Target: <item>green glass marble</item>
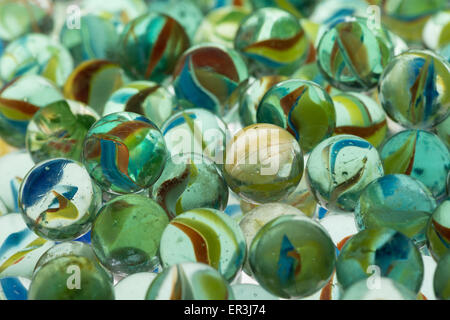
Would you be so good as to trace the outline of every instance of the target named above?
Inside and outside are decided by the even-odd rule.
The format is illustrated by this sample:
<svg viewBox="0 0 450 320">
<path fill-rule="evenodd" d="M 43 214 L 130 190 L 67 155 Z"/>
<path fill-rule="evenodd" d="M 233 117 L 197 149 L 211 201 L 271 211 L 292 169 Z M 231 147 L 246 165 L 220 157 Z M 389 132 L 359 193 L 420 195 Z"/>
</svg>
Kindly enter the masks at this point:
<svg viewBox="0 0 450 320">
<path fill-rule="evenodd" d="M 381 106 L 372 98 L 360 93 L 339 93 L 332 96 L 336 113 L 336 127 L 333 134 L 350 134 L 358 136 L 366 140 L 375 147 L 378 148 L 385 139 L 388 129 L 386 115 Z"/>
<path fill-rule="evenodd" d="M 70 100 L 60 100 L 39 109 L 33 116 L 28 125 L 25 138 L 27 150 L 35 163 L 54 158 L 61 157 L 81 161 L 82 148 L 84 139 L 89 129 L 99 117 L 95 111 L 82 103 Z"/>
<path fill-rule="evenodd" d="M 118 44 L 118 58 L 123 69 L 133 78 L 144 80 L 150 80 L 158 82 L 162 81 L 171 74 L 177 60 L 180 56 L 189 46 L 189 39 L 182 26 L 174 19 L 166 15 L 155 12 L 149 12 L 133 20 L 126 25 L 120 37 Z"/>
<path fill-rule="evenodd" d="M 450 31 L 450 8 L 446 9 L 448 10 L 443 10 L 434 14 L 427 22 L 423 30 L 422 36 L 422 40 L 426 47 L 430 49 L 438 52 L 447 48 L 447 50 L 450 49 L 450 39 L 448 35 Z"/>
<path fill-rule="evenodd" d="M 68 49 L 72 56 L 76 65 L 83 61 L 91 59 L 114 59 L 119 36 L 116 28 L 112 21 L 108 17 L 92 14 L 88 14 L 86 15 L 82 15 L 79 20 L 79 28 L 69 28 L 68 23 L 63 25 L 59 35 L 59 38 L 62 44 Z"/>
<path fill-rule="evenodd" d="M 10 213 L 0 217 L 0 279 L 8 277 L 23 277 L 31 279 L 36 265 L 40 257 L 50 248 L 54 245 L 54 242 L 40 237 L 28 228 L 20 213 Z"/>
<path fill-rule="evenodd" d="M 399 283 L 388 278 L 378 278 L 376 283 L 373 283 L 373 287 L 370 288 L 367 279 L 361 280 L 352 285 L 347 289 L 345 291 L 340 299 L 343 300 L 416 300 L 417 295 L 416 294 Z"/>
<path fill-rule="evenodd" d="M 106 272 L 95 262 L 85 257 L 73 255 L 71 256 L 63 256 L 50 261 L 44 265 L 34 274 L 28 295 L 28 300 L 114 300 L 114 291 L 112 283 Z"/>
<path fill-rule="evenodd" d="M 173 113 L 175 104 L 175 99 L 173 94 L 165 87 L 150 81 L 137 81 L 128 83 L 119 89 L 113 92 L 104 106 L 103 116 L 105 116 L 112 113 L 125 111 L 137 113 L 143 115 L 156 124 L 160 129 L 163 124 Z"/>
<path fill-rule="evenodd" d="M 283 298 L 301 298 L 309 296 L 322 288 L 329 280 L 334 270 L 336 255 L 335 246 L 326 231 L 316 222 L 308 218 L 297 215 L 284 215 L 269 222 L 257 233 L 250 246 L 249 260 L 253 275 L 260 285 L 270 293 Z"/>
<path fill-rule="evenodd" d="M 260 286 L 253 284 L 235 284 L 231 286 L 233 292 L 235 300 L 279 300 L 278 297 L 269 293 Z"/>
<path fill-rule="evenodd" d="M 102 264 L 112 272 L 125 275 L 138 272 L 152 271 L 159 262 L 157 255 L 162 234 L 169 221 L 164 210 L 153 200 L 141 195 L 123 195 L 115 198 L 104 205 L 98 213 L 92 228 L 91 239 L 93 248 L 96 255 Z"/>
<path fill-rule="evenodd" d="M 318 65 L 323 75 L 330 84 L 344 91 L 367 91 L 376 87 L 382 72 L 393 56 L 392 40 L 390 38 L 388 33 L 382 28 L 376 29 L 371 27 L 366 18 L 345 17 L 334 21 L 330 28 L 323 35 L 317 49 Z"/>
<path fill-rule="evenodd" d="M 25 137 L 28 124 L 35 113 L 42 107 L 49 104 L 64 99 L 61 91 L 50 81 L 43 77 L 36 75 L 26 75 L 18 77 L 4 86 L 0 91 L 0 136 L 10 145 L 21 148 L 25 146 Z"/>
<path fill-rule="evenodd" d="M 166 164 L 162 174 L 152 187 L 151 195 L 161 206 L 166 212 L 170 219 L 186 211 L 197 208 L 208 208 L 222 210 L 226 208 L 229 194 L 227 185 L 221 173 L 216 165 L 209 159 L 199 154 L 192 153 L 188 154 L 173 155 Z"/>
<path fill-rule="evenodd" d="M 151 284 L 146 296 L 146 300 L 233 300 L 233 293 L 228 283 L 220 274 L 217 270 L 205 264 L 201 263 L 187 262 L 175 265 L 166 269 L 155 278 Z"/>
<path fill-rule="evenodd" d="M 226 123 L 218 116 L 210 111 L 199 108 L 194 108 L 177 112 L 166 121 L 161 128 L 161 131 L 168 149 L 171 155 L 191 153 L 200 154 L 212 160 L 219 165 L 223 164 L 223 158 L 226 144 L 230 137 L 230 133 Z"/>
<path fill-rule="evenodd" d="M 236 221 L 224 213 L 220 211 L 212 209 L 199 208 L 184 212 L 173 219 L 166 228 L 163 233 L 160 244 L 160 257 L 163 268 L 185 262 L 197 262 L 209 265 L 215 269 L 228 281 L 232 281 L 241 269 L 246 257 L 246 245 L 244 236 Z"/>
<path fill-rule="evenodd" d="M 270 75 L 268 76 L 264 76 L 257 79 L 252 79 L 246 87 L 243 92 L 240 96 L 239 101 L 239 109 L 238 109 L 240 121 L 244 127 L 257 123 L 257 110 L 260 103 L 266 93 L 275 85 L 280 82 L 284 81 L 289 78 L 285 76 L 275 75 Z"/>
<path fill-rule="evenodd" d="M 224 177 L 230 189 L 244 199 L 256 203 L 266 203 L 281 200 L 293 192 L 302 178 L 304 161 L 301 149 L 296 140 L 289 132 L 277 126 L 269 124 L 255 124 L 245 128 L 238 132 L 228 144 L 225 152 Z"/>
<path fill-rule="evenodd" d="M 349 239 L 342 249 L 337 259 L 336 268 L 337 279 L 345 290 L 354 284 L 361 280 L 369 278 L 375 271 L 377 276 L 386 277 L 399 283 L 408 289 L 415 293 L 419 292 L 423 280 L 424 272 L 424 268 L 422 258 L 420 252 L 409 238 L 402 234 L 394 230 L 386 228 L 374 228 L 361 231 Z"/>
<path fill-rule="evenodd" d="M 395 121 L 401 125 L 408 128 L 425 129 L 435 126 L 447 118 L 450 114 L 450 64 L 441 57 L 433 52 L 425 50 L 411 50 L 395 57 L 386 67 L 380 79 L 379 92 L 379 98 L 382 105 L 389 116 Z"/>
<path fill-rule="evenodd" d="M 336 212 L 343 212 L 353 211 L 361 193 L 366 186 L 376 178 L 383 176 L 383 167 L 378 152 L 370 143 L 363 139 L 353 135 L 339 135 L 326 139 L 313 149 L 307 162 L 305 171 L 308 184 L 319 204 L 329 210 Z"/>
<path fill-rule="evenodd" d="M 98 209 L 101 205 L 101 191 L 91 180 L 87 171 L 82 164 L 73 160 L 61 158 L 55 158 L 40 163 L 34 166 L 25 177 L 20 187 L 18 201 L 24 219 L 29 228 L 39 235 L 45 238 L 58 241 L 73 240 L 89 231 Z"/>
<path fill-rule="evenodd" d="M 194 40 L 194 44 L 209 43 L 207 42 L 219 43 L 232 49 L 234 45 L 234 39 L 240 25 L 243 20 L 250 12 L 246 7 L 228 6 L 224 7 L 216 8 L 208 13 L 203 20 L 196 32 Z"/>
<path fill-rule="evenodd" d="M 245 213 L 241 220 L 240 219 L 239 225 L 245 237 L 246 242 L 248 251 L 250 250 L 250 246 L 252 242 L 259 230 L 266 224 L 272 220 L 281 216 L 288 215 L 293 215 L 306 216 L 303 212 L 296 208 L 287 204 L 279 203 L 268 203 L 257 206 Z M 252 273 L 249 262 L 249 257 L 247 257 L 244 266 L 244 270 L 248 275 L 252 275 Z"/>
<path fill-rule="evenodd" d="M 450 170 L 450 152 L 444 143 L 435 134 L 422 130 L 406 130 L 398 133 L 387 140 L 383 145 L 380 151 L 380 155 L 383 162 L 385 174 L 406 174 L 422 182 L 431 192 L 436 199 L 440 200 L 446 197 L 446 181 L 447 175 Z"/>
<path fill-rule="evenodd" d="M 306 61 L 312 50 L 310 42 L 297 17 L 286 11 L 276 8 L 263 8 L 255 11 L 243 20 L 237 32 L 234 42 L 234 47 L 248 59 L 250 72 L 253 75 L 261 76 L 271 74 L 276 74 L 289 75 L 304 62 Z"/>
<path fill-rule="evenodd" d="M 435 209 L 428 222 L 426 233 L 427 241 L 427 246 L 431 254 L 436 261 L 443 257 L 446 252 L 450 251 L 450 199 L 446 199 Z"/>
<path fill-rule="evenodd" d="M 251 0 L 252 5 L 256 9 L 268 7 L 277 7 L 281 9 L 285 10 L 289 12 L 298 18 L 302 18 L 307 17 L 313 12 L 315 5 L 320 1 L 312 0 L 286 0 L 288 1 L 280 0 Z"/>
<path fill-rule="evenodd" d="M 50 33 L 54 25 L 53 13 L 53 5 L 51 0 L 36 1 L 32 0 L 19 1 L 15 0 L 2 0 L 0 3 L 0 10 L 2 13 L 0 20 L 0 40 L 2 40 L 10 42 L 25 34 L 30 32 L 43 33 Z"/>
<path fill-rule="evenodd" d="M 439 260 L 434 276 L 433 285 L 435 294 L 438 299 L 445 300 L 450 300 L 450 251 Z"/>
<path fill-rule="evenodd" d="M 192 47 L 181 56 L 176 65 L 173 74 L 173 86 L 179 103 L 185 108 L 204 108 L 218 115 L 224 115 L 225 111 L 225 105 L 239 85 L 242 82 L 248 78 L 248 72 L 246 64 L 238 52 L 231 48 L 218 44 L 209 43 L 207 44 L 202 44 Z"/>
<path fill-rule="evenodd" d="M 359 229 L 387 227 L 398 231 L 411 238 L 415 243 L 419 247 L 425 244 L 425 237 L 426 227 L 432 213 L 436 207 L 436 202 L 429 190 L 419 181 L 406 175 L 396 174 L 395 175 L 389 174 L 375 180 L 366 187 L 362 192 L 355 210 L 355 219 Z"/>
<path fill-rule="evenodd" d="M 333 102 L 328 94 L 319 86 L 313 82 L 301 80 L 293 79 L 278 83 L 271 88 L 263 97 L 258 107 L 257 114 L 257 119 L 258 123 L 271 123 L 288 130 L 298 140 L 303 152 L 310 152 L 318 143 L 332 135 L 336 125 L 336 115 Z"/>
<path fill-rule="evenodd" d="M 13 80 L 17 76 L 32 74 L 40 75 L 50 80 L 59 86 L 62 86 L 72 71 L 74 66 L 72 58 L 69 51 L 62 45 L 48 36 L 41 34 L 32 33 L 19 38 L 8 44 L 0 58 L 0 78 L 6 82 Z"/>
<path fill-rule="evenodd" d="M 163 136 L 155 124 L 143 116 L 130 112 L 118 112 L 106 116 L 97 121 L 90 129 L 84 141 L 83 154 L 83 162 L 95 182 L 105 191 L 116 193 L 132 193 L 149 187 L 159 178 L 164 168 L 168 155 Z"/>
<path fill-rule="evenodd" d="M 115 300 L 145 300 L 146 294 L 151 284 L 156 277 L 158 273 L 146 272 L 142 272 L 138 273 L 135 273 L 124 278 L 117 283 L 114 288 L 115 292 Z"/>
</svg>

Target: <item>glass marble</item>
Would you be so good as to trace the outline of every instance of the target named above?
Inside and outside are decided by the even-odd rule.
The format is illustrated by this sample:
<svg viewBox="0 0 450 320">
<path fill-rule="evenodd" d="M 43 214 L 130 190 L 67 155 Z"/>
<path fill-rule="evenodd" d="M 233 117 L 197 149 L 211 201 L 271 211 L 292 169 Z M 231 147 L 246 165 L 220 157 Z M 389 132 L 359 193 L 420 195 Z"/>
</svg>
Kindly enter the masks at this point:
<svg viewBox="0 0 450 320">
<path fill-rule="evenodd" d="M 364 0 L 323 0 L 318 2 L 315 9 L 309 17 L 310 20 L 318 24 L 323 25 L 327 25 L 339 20 L 343 18 L 348 16 L 363 17 L 367 15 L 368 3 Z"/>
<path fill-rule="evenodd" d="M 205 17 L 196 32 L 194 39 L 195 44 L 207 43 L 209 42 L 218 43 L 230 48 L 234 48 L 234 39 L 240 25 L 243 20 L 250 12 L 249 10 L 244 7 L 228 6 L 218 8 L 211 11 Z"/>
<path fill-rule="evenodd" d="M 443 142 L 444 142 L 448 149 L 450 149 L 450 116 L 449 116 L 442 122 L 436 126 L 436 133 L 441 140 Z"/>
<path fill-rule="evenodd" d="M 366 279 L 358 281 L 347 289 L 346 289 L 341 298 L 341 300 L 416 300 L 416 294 L 399 283 L 388 278 L 380 278 L 374 281 L 377 281 L 377 283 L 373 283 L 374 288 L 370 288 L 367 280 Z"/>
<path fill-rule="evenodd" d="M 334 244 L 325 230 L 316 222 L 308 218 L 297 215 L 284 215 L 268 222 L 256 235 L 251 244 L 249 254 L 249 261 L 254 277 L 262 287 L 272 294 L 284 298 L 300 298 L 309 296 L 324 286 L 332 275 L 334 268 L 336 256 Z"/>
<path fill-rule="evenodd" d="M 19 213 L 18 200 L 19 189 L 24 177 L 34 165 L 34 163 L 29 154 L 26 150 L 16 150 L 0 158 L 0 198 L 7 209 L 8 213 L 14 212 Z"/>
<path fill-rule="evenodd" d="M 289 75 L 304 62 L 307 60 L 313 49 L 308 38 L 299 21 L 295 16 L 288 12 L 277 8 L 263 8 L 255 11 L 243 20 L 237 32 L 234 42 L 235 49 L 241 52 L 249 61 L 250 74 L 259 76 L 276 73 L 276 74 Z"/>
<path fill-rule="evenodd" d="M 26 75 L 17 78 L 5 85 L 0 91 L 0 136 L 9 144 L 16 147 L 25 147 L 25 136 L 27 127 L 30 120 L 37 111 L 42 107 L 53 102 L 63 99 L 63 95 L 55 85 L 47 79 L 37 75 Z"/>
<path fill-rule="evenodd" d="M 308 184 L 319 204 L 329 210 L 336 212 L 343 212 L 353 211 L 361 193 L 366 186 L 376 178 L 383 176 L 383 167 L 378 152 L 370 143 L 363 139 L 353 135 L 346 135 L 342 134 L 326 139 L 313 149 L 307 162 L 305 171 Z"/>
<path fill-rule="evenodd" d="M 249 83 L 240 96 L 238 109 L 240 121 L 244 127 L 257 123 L 257 110 L 260 103 L 266 93 L 275 85 L 283 81 L 288 80 L 288 77 L 279 75 L 270 75 L 266 76 L 260 77 L 249 82 Z"/>
<path fill-rule="evenodd" d="M 205 109 L 197 108 L 178 111 L 166 121 L 161 128 L 161 131 L 168 149 L 171 155 L 190 153 L 195 153 L 203 155 L 212 160 L 219 165 L 223 164 L 223 157 L 226 145 L 230 137 L 230 133 L 227 126 L 223 120 L 215 114 Z"/>
<path fill-rule="evenodd" d="M 119 35 L 115 26 L 111 20 L 106 17 L 92 14 L 88 14 L 80 17 L 79 22 L 81 28 L 69 28 L 67 23 L 63 25 L 59 35 L 60 41 L 70 52 L 74 60 L 75 65 L 77 65 L 83 61 L 93 59 L 113 59 L 117 48 L 117 44 Z"/>
<path fill-rule="evenodd" d="M 120 37 L 118 45 L 118 56 L 121 66 L 131 77 L 143 80 L 151 80 L 157 82 L 161 82 L 171 74 L 179 57 L 189 46 L 189 39 L 182 26 L 174 19 L 166 15 L 155 12 L 150 12 L 133 20 L 126 25 Z"/>
<path fill-rule="evenodd" d="M 23 35 L 32 31 L 38 33 L 47 33 L 51 32 L 54 23 L 52 15 L 53 13 L 53 4 L 51 0 L 36 1 L 30 0 L 21 1 L 13 0 L 2 0 L 0 3 L 0 10 L 2 13 L 0 20 L 0 40 L 8 41 L 9 42 L 14 40 Z"/>
<path fill-rule="evenodd" d="M 450 64 L 441 57 L 430 51 L 422 50 L 411 50 L 395 57 L 386 67 L 380 79 L 379 92 L 379 99 L 384 109 L 390 117 L 401 125 L 408 128 L 426 129 L 437 125 L 450 115 Z"/>
<path fill-rule="evenodd" d="M 171 220 L 169 224 L 163 232 L 160 244 L 160 257 L 163 268 L 185 262 L 197 262 L 209 265 L 215 269 L 228 281 L 232 281 L 241 269 L 246 257 L 246 245 L 244 236 L 236 221 L 224 213 L 214 209 L 199 208 L 184 212 Z"/>
<path fill-rule="evenodd" d="M 375 147 L 379 147 L 384 140 L 386 136 L 388 128 L 387 125 L 386 114 L 380 105 L 372 98 L 360 93 L 339 93 L 332 96 L 336 113 L 336 127 L 334 131 L 334 135 L 343 134 L 350 134 L 358 136 L 366 140 Z"/>
<path fill-rule="evenodd" d="M 424 183 L 436 199 L 440 200 L 446 197 L 446 181 L 447 175 L 450 170 L 450 152 L 444 143 L 435 134 L 422 130 L 406 130 L 398 133 L 387 140 L 383 145 L 380 151 L 380 156 L 382 160 L 385 174 L 405 174 L 415 178 Z"/>
<path fill-rule="evenodd" d="M 172 156 L 167 162 L 162 174 L 152 187 L 151 195 L 161 206 L 167 212 L 169 220 L 186 211 L 197 208 L 208 208 L 222 210 L 226 208 L 229 196 L 228 187 L 221 173 L 215 163 L 199 154 L 191 153 Z"/>
<path fill-rule="evenodd" d="M 130 112 L 118 112 L 106 116 L 97 121 L 89 130 L 84 142 L 83 153 L 83 161 L 89 173 L 96 183 L 105 191 L 122 194 L 136 192 L 149 187 L 158 179 L 162 172 L 168 156 L 167 150 L 162 134 L 155 124 L 143 116 Z"/>
<path fill-rule="evenodd" d="M 175 99 L 173 94 L 165 87 L 150 81 L 137 81 L 128 83 L 112 93 L 105 105 L 103 112 L 103 116 L 116 112 L 120 112 L 124 111 L 137 113 L 145 116 L 153 122 L 160 128 L 163 124 L 173 113 L 175 104 Z"/>
<path fill-rule="evenodd" d="M 157 12 L 168 15 L 174 19 L 182 26 L 184 30 L 191 40 L 193 39 L 204 17 L 200 9 L 193 1 L 189 0 L 180 1 L 176 0 L 152 0 L 148 5 L 148 12 Z"/>
<path fill-rule="evenodd" d="M 81 161 L 82 147 L 84 139 L 89 129 L 92 125 L 100 117 L 92 109 L 82 103 L 70 100 L 61 100 L 50 104 L 38 110 L 31 119 L 28 125 L 25 138 L 27 150 L 35 163 L 50 159 L 61 157 Z"/>
<path fill-rule="evenodd" d="M 233 300 L 234 296 L 231 288 L 227 282 L 220 274 L 217 270 L 205 264 L 201 263 L 186 262 L 174 265 L 166 269 L 155 278 L 148 289 L 146 296 L 146 300 Z"/>
<path fill-rule="evenodd" d="M 355 211 L 355 219 L 359 229 L 387 227 L 396 230 L 413 239 L 417 246 L 422 246 L 425 242 L 425 234 L 427 223 L 432 213 L 436 207 L 436 202 L 429 190 L 419 181 L 406 175 L 396 174 L 395 175 L 389 174 L 375 180 L 371 183 L 362 191 L 357 205 Z"/>
<path fill-rule="evenodd" d="M 437 298 L 441 300 L 450 300 L 450 251 L 439 260 L 435 273 L 433 281 L 434 291 Z"/>
<path fill-rule="evenodd" d="M 423 280 L 424 272 L 424 268 L 422 258 L 419 251 L 410 239 L 401 233 L 392 229 L 384 228 L 374 228 L 361 231 L 349 239 L 342 249 L 337 260 L 336 267 L 337 279 L 345 291 L 352 285 L 360 280 L 367 279 L 376 271 L 379 276 L 389 278 L 399 283 L 408 289 L 415 293 L 419 292 Z"/>
<path fill-rule="evenodd" d="M 27 227 L 20 213 L 11 213 L 4 216 L 0 216 L 0 279 L 7 277 L 23 277 L 31 279 L 36 263 L 44 252 L 54 245 L 54 241 L 49 241 L 38 236 Z"/>
<path fill-rule="evenodd" d="M 323 88 L 312 82 L 301 80 L 294 79 L 281 82 L 275 85 L 265 94 L 260 103 L 257 110 L 257 119 L 258 123 L 271 123 L 288 130 L 298 140 L 303 152 L 307 153 L 313 149 L 318 143 L 332 135 L 336 125 L 336 116 L 333 102 L 330 97 Z"/>
<path fill-rule="evenodd" d="M 339 89 L 346 91 L 368 91 L 376 86 L 385 66 L 389 63 L 393 55 L 392 42 L 388 33 L 381 28 L 377 29 L 371 28 L 366 18 L 345 17 L 337 20 L 331 24 L 320 40 L 317 51 L 317 57 L 319 69 L 328 82 Z"/>
<path fill-rule="evenodd" d="M 271 294 L 258 285 L 252 284 L 235 284 L 230 286 L 233 292 L 235 300 L 280 300 L 277 296 Z"/>
<path fill-rule="evenodd" d="M 450 251 L 450 199 L 447 199 L 440 204 L 434 211 L 429 219 L 426 231 L 427 246 L 431 254 L 437 262 L 446 252 Z"/>
<path fill-rule="evenodd" d="M 61 241 L 74 239 L 89 231 L 97 211 L 101 204 L 101 193 L 99 188 L 92 183 L 88 173 L 82 164 L 70 159 L 57 158 L 42 162 L 33 167 L 24 178 L 19 191 L 19 206 L 25 221 L 29 228 L 42 237 L 53 240 Z"/>
<path fill-rule="evenodd" d="M 446 0 L 431 0 L 427 1 L 419 0 L 369 0 L 372 4 L 380 6 L 382 22 L 390 29 L 407 41 L 413 43 L 420 42 L 422 35 L 422 31 L 426 23 L 432 15 L 444 9 L 448 3 Z"/>
<path fill-rule="evenodd" d="M 114 300 L 114 291 L 112 283 L 108 275 L 97 263 L 86 257 L 73 255 L 59 257 L 50 261 L 45 264 L 34 274 L 28 294 L 28 300 Z M 74 277 L 77 273 L 79 276 L 79 281 Z"/>
<path fill-rule="evenodd" d="M 304 162 L 301 149 L 296 140 L 289 132 L 277 126 L 269 124 L 255 124 L 245 128 L 238 132 L 228 144 L 225 152 L 224 177 L 230 189 L 244 199 L 251 202 L 262 203 L 274 202 L 282 199 L 294 191 L 302 178 Z"/>
<path fill-rule="evenodd" d="M 115 198 L 105 204 L 98 213 L 93 225 L 91 233 L 92 244 L 95 254 L 103 265 L 114 273 L 126 275 L 138 272 L 143 272 L 152 271 L 159 262 L 157 255 L 162 234 L 169 221 L 165 211 L 153 200 L 141 195 L 123 195 Z"/>
<path fill-rule="evenodd" d="M 272 220 L 281 216 L 288 215 L 293 215 L 306 216 L 303 212 L 296 208 L 287 204 L 279 203 L 269 203 L 260 205 L 245 213 L 242 219 L 240 220 L 239 225 L 245 237 L 246 242 L 248 251 L 250 250 L 250 246 L 252 242 L 259 230 L 266 224 Z M 244 267 L 244 271 L 249 275 L 253 274 L 252 273 L 249 262 L 247 257 Z"/>
<path fill-rule="evenodd" d="M 237 51 L 219 44 L 200 44 L 189 49 L 181 56 L 176 65 L 173 74 L 173 86 L 179 103 L 186 108 L 204 108 L 218 115 L 224 115 L 224 105 L 241 82 L 248 78 L 248 72 L 247 67 L 244 61 Z"/>
<path fill-rule="evenodd" d="M 70 75 L 64 85 L 64 94 L 67 99 L 75 100 L 86 104 L 95 110 L 99 115 L 103 114 L 104 107 L 110 96 L 110 95 L 121 87 L 125 81 L 123 71 L 118 64 L 107 60 L 97 59 L 92 59 L 79 64 L 77 67 Z"/>
<path fill-rule="evenodd" d="M 280 0 L 251 0 L 252 5 L 256 9 L 268 7 L 277 7 L 281 9 L 285 10 L 289 12 L 298 18 L 302 18 L 307 17 L 313 12 L 314 8 L 318 1 L 314 0 L 290 0 L 286 1 Z"/>
<path fill-rule="evenodd" d="M 50 80 L 59 86 L 62 86 L 73 69 L 73 60 L 68 50 L 58 42 L 46 35 L 33 33 L 19 38 L 8 44 L 0 58 L 0 78 L 4 81 L 10 81 L 19 76 L 29 74 L 35 74 L 40 75 Z"/>
<path fill-rule="evenodd" d="M 124 278 L 117 283 L 114 288 L 115 292 L 115 300 L 145 300 L 146 294 L 151 284 L 157 275 L 156 273 L 146 272 L 140 272 L 128 276 Z"/>
<path fill-rule="evenodd" d="M 22 277 L 8 277 L 0 279 L 0 300 L 27 300 L 28 294 L 28 290 L 30 286 L 31 282 L 29 279 Z"/>
</svg>

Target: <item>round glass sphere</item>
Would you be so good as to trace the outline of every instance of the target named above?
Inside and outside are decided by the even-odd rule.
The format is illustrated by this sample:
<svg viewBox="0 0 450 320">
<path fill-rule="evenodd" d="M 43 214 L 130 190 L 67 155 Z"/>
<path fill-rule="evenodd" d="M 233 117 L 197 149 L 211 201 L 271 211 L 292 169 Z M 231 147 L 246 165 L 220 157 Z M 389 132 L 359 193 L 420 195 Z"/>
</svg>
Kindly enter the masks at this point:
<svg viewBox="0 0 450 320">
<path fill-rule="evenodd" d="M 262 203 L 272 202 L 280 200 L 292 193 L 302 178 L 304 161 L 301 149 L 296 140 L 289 132 L 277 126 L 269 124 L 254 124 L 239 131 L 227 145 L 223 172 L 226 181 L 231 190 L 243 198 L 251 202 Z"/>
<path fill-rule="evenodd" d="M 356 205 L 360 195 L 364 188 L 373 180 L 383 175 L 383 167 L 377 151 L 370 143 L 363 139 L 352 135 L 337 135 L 323 141 L 313 149 L 307 162 L 305 171 L 308 184 L 310 188 L 320 205 L 329 210 L 338 212 L 347 211 L 353 211 Z"/>
<path fill-rule="evenodd" d="M 283 298 L 299 298 L 306 297 L 320 290 L 328 281 L 333 273 L 335 264 L 336 254 L 335 246 L 326 231 L 316 222 L 309 218 L 298 215 L 283 215 L 264 225 L 256 235 L 251 244 L 249 254 L 249 261 L 253 275 L 260 285 L 270 293 Z"/>
<path fill-rule="evenodd" d="M 118 112 L 106 116 L 97 121 L 89 130 L 84 141 L 83 154 L 83 161 L 92 178 L 105 191 L 116 193 L 132 193 L 149 187 L 158 179 L 164 168 L 168 155 L 163 136 L 155 124 L 143 116 L 129 112 Z"/>
<path fill-rule="evenodd" d="M 73 240 L 89 231 L 97 211 L 101 205 L 101 191 L 91 180 L 87 171 L 83 165 L 73 160 L 57 158 L 42 162 L 33 167 L 25 177 L 19 191 L 19 206 L 25 221 L 29 228 L 39 235 L 45 238 L 58 241 Z"/>
<path fill-rule="evenodd" d="M 380 79 L 379 88 L 379 99 L 384 109 L 391 118 L 402 126 L 409 128 L 426 129 L 435 126 L 447 118 L 450 114 L 450 64 L 441 57 L 430 51 L 422 50 L 412 50 L 396 56 L 386 67 Z"/>
</svg>

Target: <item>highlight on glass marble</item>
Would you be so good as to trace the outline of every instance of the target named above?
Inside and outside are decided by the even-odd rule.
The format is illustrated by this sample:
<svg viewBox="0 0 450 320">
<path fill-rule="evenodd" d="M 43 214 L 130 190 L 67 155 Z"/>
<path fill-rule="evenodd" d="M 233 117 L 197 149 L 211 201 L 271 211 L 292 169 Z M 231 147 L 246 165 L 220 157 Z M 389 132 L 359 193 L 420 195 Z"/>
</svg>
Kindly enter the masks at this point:
<svg viewBox="0 0 450 320">
<path fill-rule="evenodd" d="M 149 187 L 158 179 L 164 168 L 168 155 L 163 136 L 155 124 L 143 116 L 130 112 L 118 112 L 106 116 L 95 122 L 88 132 L 84 141 L 83 152 L 83 162 L 93 180 L 105 191 L 122 194 L 136 192 Z"/>
</svg>

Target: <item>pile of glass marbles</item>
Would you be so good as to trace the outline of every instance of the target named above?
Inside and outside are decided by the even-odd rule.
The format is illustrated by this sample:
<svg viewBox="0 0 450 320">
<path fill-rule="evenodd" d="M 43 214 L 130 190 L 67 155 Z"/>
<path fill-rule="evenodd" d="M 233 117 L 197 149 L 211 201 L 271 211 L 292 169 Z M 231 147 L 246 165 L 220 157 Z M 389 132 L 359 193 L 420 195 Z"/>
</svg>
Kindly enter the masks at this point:
<svg viewBox="0 0 450 320">
<path fill-rule="evenodd" d="M 194 0 L 24 1 L 0 0 L 0 267 L 0 300 L 50 299 L 188 300 L 197 299 L 275 300 L 284 299 L 335 300 L 388 299 L 401 300 L 450 299 L 450 9 L 448 1 L 396 0 L 254 0 L 236 1 Z"/>
</svg>

